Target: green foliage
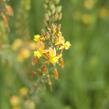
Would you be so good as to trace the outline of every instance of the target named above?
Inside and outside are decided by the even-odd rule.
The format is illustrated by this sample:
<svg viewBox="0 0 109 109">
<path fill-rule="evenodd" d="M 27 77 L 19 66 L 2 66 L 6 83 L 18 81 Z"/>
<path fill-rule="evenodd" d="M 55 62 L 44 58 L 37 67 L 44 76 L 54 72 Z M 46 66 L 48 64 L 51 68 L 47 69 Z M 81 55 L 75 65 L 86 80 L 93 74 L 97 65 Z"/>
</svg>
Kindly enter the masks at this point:
<svg viewBox="0 0 109 109">
<path fill-rule="evenodd" d="M 109 25 L 109 0 L 61 0 L 63 16 L 61 21 L 62 25 L 62 30 L 64 35 L 66 39 L 71 41 L 72 47 L 68 52 L 64 53 L 65 63 L 65 68 L 62 70 L 60 70 L 59 80 L 54 82 L 52 90 L 45 88 L 40 82 L 36 83 L 31 77 L 32 68 L 31 64 L 31 60 L 32 50 L 29 57 L 26 55 L 29 58 L 21 58 L 19 63 L 18 58 L 19 54 L 22 54 L 19 47 L 17 50 L 12 49 L 12 45 L 17 38 L 23 40 L 23 48 L 27 50 L 29 43 L 32 42 L 33 36 L 36 33 L 40 33 L 40 31 L 43 26 L 43 14 L 44 16 L 43 0 L 10 0 L 9 3 L 12 7 L 14 11 L 14 15 L 9 17 L 9 26 L 10 30 L 8 30 L 4 27 L 3 22 L 0 15 L 0 105 L 0 109 L 44 109 L 42 108 L 51 109 L 109 109 L 109 82 L 108 78 L 109 74 L 109 30 L 108 31 Z M 17 96 L 20 102 L 20 106 L 15 107 L 11 106 L 13 105 L 10 101 L 13 96 Z M 23 96 L 19 91 L 22 87 L 26 87 L 29 91 L 29 95 Z M 36 80 L 38 78 L 35 76 Z"/>
</svg>

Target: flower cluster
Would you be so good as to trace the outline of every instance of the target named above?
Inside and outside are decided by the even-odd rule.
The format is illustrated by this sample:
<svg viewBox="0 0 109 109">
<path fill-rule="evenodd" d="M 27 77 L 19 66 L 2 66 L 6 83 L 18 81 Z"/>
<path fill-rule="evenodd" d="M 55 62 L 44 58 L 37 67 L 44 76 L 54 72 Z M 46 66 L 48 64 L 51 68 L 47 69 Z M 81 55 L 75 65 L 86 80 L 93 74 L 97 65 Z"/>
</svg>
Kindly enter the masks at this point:
<svg viewBox="0 0 109 109">
<path fill-rule="evenodd" d="M 69 49 L 71 45 L 69 41 L 65 41 L 65 40 L 60 30 L 61 28 L 61 26 L 60 25 L 52 24 L 48 29 L 47 27 L 47 32 L 44 32 L 44 30 L 40 36 L 39 34 L 34 36 L 34 40 L 36 45 L 35 48 L 33 60 L 33 64 L 38 65 L 40 62 L 40 70 L 38 67 L 38 71 L 37 69 L 36 73 L 39 72 L 40 72 L 40 76 L 46 76 L 48 81 L 47 81 L 49 85 L 51 85 L 50 72 L 53 74 L 55 79 L 57 80 L 59 75 L 58 73 L 57 66 L 58 65 L 62 67 L 62 68 L 64 67 L 63 52 L 65 50 Z"/>
<path fill-rule="evenodd" d="M 44 3 L 45 11 L 45 17 L 44 22 L 45 26 L 44 30 L 43 28 L 41 34 L 38 34 L 34 36 L 35 46 L 34 54 L 32 62 L 35 66 L 35 70 L 32 74 L 32 77 L 34 77 L 35 73 L 39 78 L 40 80 L 44 80 L 44 83 L 47 83 L 50 87 L 52 84 L 52 77 L 56 80 L 58 80 L 59 76 L 58 70 L 57 68 L 59 65 L 62 69 L 64 67 L 64 63 L 63 54 L 64 50 L 68 50 L 69 49 L 71 45 L 70 42 L 65 40 L 62 34 L 61 29 L 61 24 L 59 24 L 60 19 L 61 21 L 62 15 L 62 7 L 60 4 L 59 6 L 60 0 L 45 0 L 45 5 Z"/>
<path fill-rule="evenodd" d="M 9 101 L 11 108 L 12 109 L 36 109 L 37 108 L 36 105 L 36 101 L 34 102 L 33 98 L 29 96 L 30 94 L 29 93 L 29 89 L 26 87 L 22 87 L 16 92 L 17 93 L 13 95 L 12 93 L 12 97 L 11 95 Z"/>
<path fill-rule="evenodd" d="M 31 55 L 31 51 L 34 50 L 35 46 L 35 43 L 31 41 L 25 40 L 23 40 L 19 38 L 20 39 L 16 39 L 13 43 L 12 42 L 11 49 L 17 53 L 17 60 L 18 62 L 22 62 L 28 59 Z"/>
</svg>

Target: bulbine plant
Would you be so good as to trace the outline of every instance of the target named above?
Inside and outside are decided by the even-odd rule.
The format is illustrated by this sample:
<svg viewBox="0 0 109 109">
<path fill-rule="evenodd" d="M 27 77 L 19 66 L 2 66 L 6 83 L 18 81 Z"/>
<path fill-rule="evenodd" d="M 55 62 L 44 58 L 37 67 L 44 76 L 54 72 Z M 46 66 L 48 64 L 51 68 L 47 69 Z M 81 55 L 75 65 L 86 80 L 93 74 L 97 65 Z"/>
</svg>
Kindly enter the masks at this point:
<svg viewBox="0 0 109 109">
<path fill-rule="evenodd" d="M 34 75 L 37 75 L 39 79 L 43 81 L 49 85 L 50 86 L 52 86 L 52 77 L 56 80 L 58 80 L 59 76 L 58 70 L 58 66 L 62 68 L 64 67 L 64 63 L 63 54 L 64 50 L 68 50 L 69 49 L 71 45 L 70 42 L 65 40 L 63 35 L 61 31 L 61 26 L 60 21 L 62 18 L 62 6 L 60 4 L 60 0 L 45 0 L 44 6 L 45 10 L 45 16 L 44 21 L 45 27 L 42 29 L 41 34 L 38 34 L 34 35 L 34 39 L 35 45 L 34 55 L 32 60 L 32 64 L 35 66 L 35 70 L 32 73 L 34 79 Z"/>
</svg>

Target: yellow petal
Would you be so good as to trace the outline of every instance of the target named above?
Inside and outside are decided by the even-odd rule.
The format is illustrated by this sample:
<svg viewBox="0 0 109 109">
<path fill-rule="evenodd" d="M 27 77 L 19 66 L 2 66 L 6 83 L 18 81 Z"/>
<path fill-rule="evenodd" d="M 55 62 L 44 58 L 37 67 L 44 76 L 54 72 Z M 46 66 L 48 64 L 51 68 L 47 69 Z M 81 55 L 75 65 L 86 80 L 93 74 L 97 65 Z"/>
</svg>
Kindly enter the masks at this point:
<svg viewBox="0 0 109 109">
<path fill-rule="evenodd" d="M 54 64 L 58 63 L 59 60 L 62 56 L 62 54 L 61 54 L 57 56 L 50 57 L 50 61 L 49 59 L 50 63 Z"/>
<path fill-rule="evenodd" d="M 40 58 L 42 55 L 43 54 L 39 51 L 34 51 L 34 56 Z"/>
<path fill-rule="evenodd" d="M 54 48 L 49 48 L 49 56 L 52 57 L 56 56 L 56 49 L 55 48 L 53 49 Z"/>
<path fill-rule="evenodd" d="M 51 62 L 49 63 L 56 64 L 58 61 L 58 57 L 51 57 L 49 61 Z"/>
<path fill-rule="evenodd" d="M 64 46 L 66 50 L 70 48 L 71 45 L 69 41 L 65 41 L 67 42 L 64 44 Z"/>
<path fill-rule="evenodd" d="M 40 35 L 35 35 L 34 37 L 34 41 L 37 42 L 40 40 Z"/>
<path fill-rule="evenodd" d="M 59 45 L 62 44 L 63 45 L 65 41 L 63 36 L 61 36 L 57 39 L 56 40 L 55 45 Z"/>
</svg>

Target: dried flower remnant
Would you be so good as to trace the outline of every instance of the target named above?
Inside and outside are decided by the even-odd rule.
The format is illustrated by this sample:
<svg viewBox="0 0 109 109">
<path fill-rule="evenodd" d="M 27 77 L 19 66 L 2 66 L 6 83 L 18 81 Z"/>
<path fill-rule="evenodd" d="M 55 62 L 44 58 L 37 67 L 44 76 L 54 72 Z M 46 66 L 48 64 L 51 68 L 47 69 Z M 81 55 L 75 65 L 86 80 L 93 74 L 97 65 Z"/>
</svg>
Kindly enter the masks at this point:
<svg viewBox="0 0 109 109">
<path fill-rule="evenodd" d="M 11 6 L 7 4 L 6 0 L 1 0 L 0 3 L 0 16 L 3 20 L 5 27 L 8 28 L 9 15 L 10 16 L 14 15 L 13 14 L 13 10 Z"/>
<path fill-rule="evenodd" d="M 47 68 L 46 64 L 42 66 L 42 70 L 43 74 L 46 74 L 47 72 Z"/>
<path fill-rule="evenodd" d="M 54 76 L 55 80 L 58 80 L 59 74 L 56 68 L 55 67 L 53 74 L 54 72 Z"/>
<path fill-rule="evenodd" d="M 61 21 L 62 14 L 61 10 L 62 8 L 63 7 L 59 6 L 59 2 L 56 1 L 58 0 L 45 0 L 45 5 L 44 5 L 46 10 L 44 22 L 45 24 L 45 28 L 43 29 L 41 34 L 38 34 L 34 35 L 34 41 L 36 46 L 35 47 L 33 59 L 32 64 L 33 62 L 35 66 L 38 66 L 38 70 L 36 69 L 35 73 L 36 72 L 40 72 L 38 71 L 40 69 L 41 73 L 42 72 L 40 77 L 44 77 L 46 80 L 49 86 L 53 85 L 52 84 L 52 76 L 50 75 L 53 75 L 55 80 L 58 80 L 59 76 L 59 72 L 58 71 L 57 66 L 60 66 L 62 68 L 64 67 L 64 63 L 63 54 L 64 50 L 68 50 L 69 49 L 71 45 L 70 42 L 65 40 L 62 34 L 61 29 L 61 24 L 59 24 L 60 19 Z M 36 59 L 37 61 L 37 62 L 35 61 Z"/>
</svg>

